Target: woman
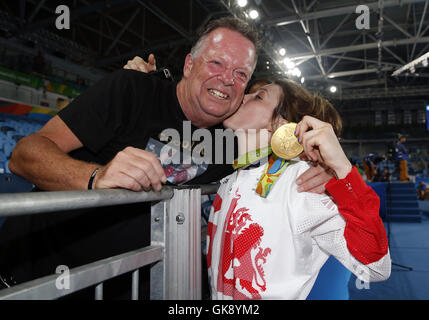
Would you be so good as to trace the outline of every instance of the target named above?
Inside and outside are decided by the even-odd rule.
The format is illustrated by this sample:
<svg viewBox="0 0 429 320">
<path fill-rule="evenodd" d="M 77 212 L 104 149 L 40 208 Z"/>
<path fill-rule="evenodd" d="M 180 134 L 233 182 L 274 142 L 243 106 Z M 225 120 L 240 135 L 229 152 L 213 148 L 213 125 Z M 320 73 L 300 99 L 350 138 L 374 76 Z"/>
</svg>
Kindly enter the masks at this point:
<svg viewBox="0 0 429 320">
<path fill-rule="evenodd" d="M 389 278 L 391 264 L 384 227 L 379 215 L 379 199 L 373 190 L 364 183 L 356 168 L 352 167 L 341 147 L 336 136 L 341 130 L 340 116 L 328 101 L 308 93 L 304 88 L 289 80 L 278 80 L 246 96 L 240 109 L 231 117 L 224 121 L 224 126 L 235 130 L 244 129 L 246 138 L 254 141 L 250 136 L 258 133 L 251 129 L 266 130 L 271 133 L 282 123 L 297 122 L 296 134 L 303 146 L 305 154 L 311 162 L 318 162 L 330 168 L 334 177 L 325 187 L 331 196 L 298 191 L 295 179 L 310 166 L 309 162 L 296 159 L 287 161 L 271 156 L 265 165 L 256 160 L 256 167 L 245 166 L 222 180 L 210 216 L 208 230 L 208 251 L 207 255 L 212 299 L 305 299 L 313 286 L 319 271 L 330 255 L 334 255 L 343 265 L 364 281 L 380 281 Z M 242 138 L 239 142 L 239 150 L 245 150 L 246 139 Z M 271 187 L 261 186 L 264 182 L 264 176 L 270 178 L 265 180 Z M 281 168 L 275 173 L 270 169 Z"/>
<path fill-rule="evenodd" d="M 244 97 L 243 104 L 234 115 L 224 121 L 224 126 L 238 132 L 239 159 L 246 159 L 236 163 L 238 170 L 222 180 L 210 214 L 207 236 L 207 257 L 212 299 L 305 299 L 313 286 L 319 271 L 330 255 L 334 255 L 342 264 L 364 281 L 381 281 L 389 278 L 391 263 L 384 226 L 379 216 L 379 198 L 371 188 L 367 186 L 345 155 L 336 136 L 341 130 L 341 120 L 337 112 L 327 100 L 312 95 L 299 85 L 290 80 L 277 80 Z M 262 131 L 271 135 L 280 125 L 289 122 L 298 123 L 295 133 L 304 149 L 301 159 L 285 160 L 272 155 L 268 159 L 264 150 L 270 150 Z M 295 182 L 298 176 L 313 164 L 321 164 L 331 171 L 333 177 L 326 186 L 329 195 L 301 192 Z M 259 158 L 250 163 L 246 162 L 255 149 L 259 149 Z"/>
</svg>

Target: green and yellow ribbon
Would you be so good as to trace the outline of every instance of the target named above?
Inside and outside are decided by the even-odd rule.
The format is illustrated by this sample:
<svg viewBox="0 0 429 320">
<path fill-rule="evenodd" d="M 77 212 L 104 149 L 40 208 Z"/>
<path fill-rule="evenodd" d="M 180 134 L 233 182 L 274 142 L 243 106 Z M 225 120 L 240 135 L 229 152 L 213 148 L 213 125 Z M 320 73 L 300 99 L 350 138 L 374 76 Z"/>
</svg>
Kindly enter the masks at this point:
<svg viewBox="0 0 429 320">
<path fill-rule="evenodd" d="M 236 169 L 244 167 L 270 155 L 267 167 L 258 182 L 256 189 L 256 193 L 262 197 L 266 198 L 270 192 L 274 184 L 284 171 L 290 162 L 288 160 L 280 158 L 274 154 L 272 154 L 271 146 L 268 146 L 263 148 L 252 151 L 242 155 L 235 160 L 232 167 L 236 170 Z"/>
</svg>

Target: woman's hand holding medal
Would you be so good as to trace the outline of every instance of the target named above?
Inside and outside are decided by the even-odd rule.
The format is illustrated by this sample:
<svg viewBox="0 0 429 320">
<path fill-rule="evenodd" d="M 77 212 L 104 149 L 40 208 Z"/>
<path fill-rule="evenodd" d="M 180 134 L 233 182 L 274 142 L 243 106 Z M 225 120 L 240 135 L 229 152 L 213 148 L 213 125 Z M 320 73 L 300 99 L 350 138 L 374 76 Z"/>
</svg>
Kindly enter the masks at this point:
<svg viewBox="0 0 429 320">
<path fill-rule="evenodd" d="M 352 165 L 345 154 L 331 125 L 310 116 L 306 116 L 296 125 L 295 135 L 298 139 L 299 143 L 303 146 L 305 155 L 309 158 L 309 160 L 328 168 L 333 171 L 338 179 L 342 179 L 346 177 L 348 173 L 352 170 Z"/>
</svg>

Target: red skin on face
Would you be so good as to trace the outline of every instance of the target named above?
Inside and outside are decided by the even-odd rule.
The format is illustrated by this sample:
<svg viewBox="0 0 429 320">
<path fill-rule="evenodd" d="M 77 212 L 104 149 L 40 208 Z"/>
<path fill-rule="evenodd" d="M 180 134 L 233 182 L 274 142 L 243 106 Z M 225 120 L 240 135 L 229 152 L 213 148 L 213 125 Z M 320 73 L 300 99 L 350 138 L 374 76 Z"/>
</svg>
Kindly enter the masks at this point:
<svg viewBox="0 0 429 320">
<path fill-rule="evenodd" d="M 222 28 L 212 31 L 194 58 L 190 54 L 186 57 L 184 69 L 184 76 L 177 89 L 179 101 L 187 118 L 192 121 L 194 125 L 201 127 L 208 127 L 219 123 L 237 110 L 243 98 L 245 89 L 255 66 L 255 48 L 249 40 L 237 32 Z M 222 99 L 215 93 L 223 95 Z"/>
</svg>

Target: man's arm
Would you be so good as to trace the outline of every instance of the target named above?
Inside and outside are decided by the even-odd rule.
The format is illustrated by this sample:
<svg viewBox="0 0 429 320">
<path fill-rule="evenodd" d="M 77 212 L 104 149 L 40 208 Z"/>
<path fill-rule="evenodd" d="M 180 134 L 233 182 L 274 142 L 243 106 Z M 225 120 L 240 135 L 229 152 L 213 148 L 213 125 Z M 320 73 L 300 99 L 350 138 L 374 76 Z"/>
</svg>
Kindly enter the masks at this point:
<svg viewBox="0 0 429 320">
<path fill-rule="evenodd" d="M 55 116 L 41 129 L 37 132 L 21 139 L 13 151 L 11 159 L 9 163 L 9 167 L 12 172 L 30 181 L 43 190 L 79 190 L 86 189 L 88 184 L 89 178 L 92 172 L 97 166 L 96 164 L 91 164 L 71 158 L 67 153 L 83 146 L 79 140 L 58 116 Z"/>
<path fill-rule="evenodd" d="M 121 151 L 106 166 L 75 160 L 69 156 L 68 152 L 82 147 L 82 143 L 59 117 L 55 116 L 40 131 L 21 139 L 13 151 L 9 166 L 10 170 L 16 174 L 23 177 L 43 190 L 87 190 L 91 174 L 96 168 L 100 168 L 93 183 L 93 189 L 112 188 L 123 188 L 135 191 L 148 190 L 151 186 L 157 191 L 161 189 L 161 184 L 166 182 L 166 176 L 156 156 L 149 152 L 135 148 L 128 147 Z"/>
</svg>

